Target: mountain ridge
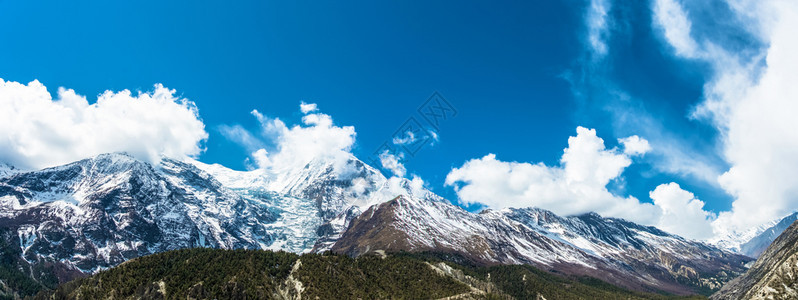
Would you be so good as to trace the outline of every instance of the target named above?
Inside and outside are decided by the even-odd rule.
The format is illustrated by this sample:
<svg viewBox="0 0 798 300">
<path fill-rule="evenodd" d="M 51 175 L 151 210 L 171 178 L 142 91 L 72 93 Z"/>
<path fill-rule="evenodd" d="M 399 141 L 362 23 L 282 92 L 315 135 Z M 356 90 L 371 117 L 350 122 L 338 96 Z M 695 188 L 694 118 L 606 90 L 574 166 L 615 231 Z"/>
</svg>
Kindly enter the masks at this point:
<svg viewBox="0 0 798 300">
<path fill-rule="evenodd" d="M 538 208 L 487 210 L 477 214 L 468 212 L 424 188 L 420 181 L 386 176 L 354 157 L 347 160 L 345 173 L 336 169 L 332 161 L 312 160 L 287 174 L 269 174 L 266 170 L 234 171 L 219 165 L 208 165 L 190 159 L 178 160 L 163 157 L 157 166 L 125 154 L 113 153 L 43 170 L 19 172 L 0 179 L 0 227 L 12 228 L 20 242 L 21 257 L 30 263 L 61 262 L 83 273 L 90 274 L 116 265 L 132 258 L 175 249 L 197 247 L 284 250 L 297 253 L 322 252 L 332 249 L 353 255 L 360 255 L 379 248 L 391 249 L 383 244 L 368 245 L 354 235 L 368 222 L 383 207 L 395 205 L 391 211 L 401 213 L 397 218 L 371 226 L 381 230 L 388 224 L 403 224 L 405 229 L 392 231 L 397 235 L 391 242 L 404 245 L 395 249 L 446 251 L 463 253 L 485 264 L 533 264 L 555 272 L 592 275 L 602 272 L 617 284 L 630 276 L 630 270 L 651 268 L 659 276 L 681 276 L 708 289 L 714 289 L 729 276 L 739 272 L 744 258 L 649 227 L 619 219 L 603 218 L 594 212 L 565 218 Z M 671 279 L 652 284 L 638 281 L 628 287 L 640 290 L 658 289 L 683 293 L 694 291 Z M 695 253 L 706 249 L 713 254 L 705 258 Z M 660 254 L 655 247 L 673 247 Z M 466 236 L 468 243 L 451 239 Z M 728 271 L 725 277 L 717 273 L 721 269 Z M 686 247 L 686 253 L 680 253 L 678 247 Z M 652 246 L 651 241 L 665 242 Z"/>
<path fill-rule="evenodd" d="M 750 258 L 724 251 L 702 243 L 688 240 L 653 228 L 614 218 L 603 218 L 594 213 L 570 217 L 561 217 L 540 208 L 507 209 L 475 215 L 448 203 L 428 203 L 424 201 L 400 196 L 390 201 L 371 207 L 351 223 L 350 227 L 333 247 L 331 251 L 357 256 L 380 250 L 388 252 L 409 251 L 439 251 L 459 254 L 479 264 L 489 265 L 502 264 L 530 264 L 543 269 L 574 275 L 601 275 L 605 280 L 631 289 L 653 291 L 660 290 L 677 294 L 704 293 L 717 289 L 726 281 L 745 270 L 744 265 Z"/>
</svg>

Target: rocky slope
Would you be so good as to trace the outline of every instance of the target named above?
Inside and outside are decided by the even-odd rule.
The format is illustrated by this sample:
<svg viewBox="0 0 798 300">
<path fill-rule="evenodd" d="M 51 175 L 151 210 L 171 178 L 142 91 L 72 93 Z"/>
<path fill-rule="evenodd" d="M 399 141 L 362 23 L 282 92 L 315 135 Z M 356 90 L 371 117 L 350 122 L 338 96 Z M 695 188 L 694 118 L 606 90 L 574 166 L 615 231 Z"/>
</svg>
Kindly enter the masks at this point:
<svg viewBox="0 0 798 300">
<path fill-rule="evenodd" d="M 529 264 L 545 269 L 567 274 L 598 276 L 612 283 L 636 290 L 651 291 L 664 291 L 678 294 L 707 293 L 745 270 L 743 266 L 749 258 L 663 232 L 655 228 L 643 226 L 619 219 L 603 218 L 595 214 L 570 217 L 561 217 L 542 209 L 508 209 L 474 214 L 442 201 L 432 201 L 407 197 L 399 197 L 388 202 L 373 206 L 356 218 L 331 250 L 356 256 L 380 250 L 391 252 L 404 251 L 439 251 L 455 253 L 479 264 Z"/>
<path fill-rule="evenodd" d="M 746 273 L 723 286 L 721 290 L 711 296 L 710 299 L 798 299 L 798 222 L 794 222 L 768 247 Z"/>
</svg>

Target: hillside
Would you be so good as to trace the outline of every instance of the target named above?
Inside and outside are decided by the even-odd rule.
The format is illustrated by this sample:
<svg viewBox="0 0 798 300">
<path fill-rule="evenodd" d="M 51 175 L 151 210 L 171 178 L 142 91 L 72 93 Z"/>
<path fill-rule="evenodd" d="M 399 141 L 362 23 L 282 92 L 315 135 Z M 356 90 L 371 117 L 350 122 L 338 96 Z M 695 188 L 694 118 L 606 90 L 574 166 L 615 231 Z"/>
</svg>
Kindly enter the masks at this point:
<svg viewBox="0 0 798 300">
<path fill-rule="evenodd" d="M 550 274 L 530 266 L 504 266 L 480 267 L 451 263 L 452 257 L 428 253 L 417 254 L 369 255 L 356 258 L 329 253 L 296 255 L 291 253 L 254 250 L 226 250 L 197 248 L 172 251 L 134 259 L 98 274 L 62 285 L 54 291 L 40 293 L 35 299 L 67 298 L 71 299 L 118 298 L 211 299 L 311 299 L 437 299 L 460 295 L 461 299 L 533 299 L 539 295 L 551 299 L 673 299 L 669 296 L 632 292 L 589 277 L 566 278 Z"/>
<path fill-rule="evenodd" d="M 710 299 L 798 299 L 798 279 L 796 275 L 798 271 L 798 220 L 784 230 L 762 254 L 746 273 L 723 286 L 718 292 L 712 295 Z"/>
</svg>

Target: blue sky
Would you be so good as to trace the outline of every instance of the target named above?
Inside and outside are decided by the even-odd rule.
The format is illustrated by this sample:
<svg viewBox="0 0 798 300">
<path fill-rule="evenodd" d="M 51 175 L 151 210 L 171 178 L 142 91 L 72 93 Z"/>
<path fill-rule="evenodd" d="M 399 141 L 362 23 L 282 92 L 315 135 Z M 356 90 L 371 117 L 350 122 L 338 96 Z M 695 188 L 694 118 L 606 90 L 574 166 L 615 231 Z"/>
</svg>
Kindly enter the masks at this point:
<svg viewBox="0 0 798 300">
<path fill-rule="evenodd" d="M 301 122 L 300 102 L 315 103 L 339 125 L 354 125 L 358 137 L 352 153 L 365 159 L 395 132 L 435 90 L 455 107 L 459 114 L 441 125 L 438 142 L 404 161 L 409 173 L 420 175 L 431 189 L 449 199 L 459 198 L 453 187 L 443 184 L 448 173 L 468 161 L 494 152 L 499 161 L 539 163 L 556 167 L 578 125 L 595 129 L 608 148 L 622 147 L 616 139 L 637 135 L 650 141 L 654 149 L 645 155 L 631 157 L 633 163 L 607 185 L 616 196 L 631 196 L 650 203 L 649 193 L 662 183 L 675 182 L 704 202 L 704 209 L 712 213 L 731 210 L 734 197 L 713 179 L 732 167 L 724 152 L 718 123 L 691 115 L 706 99 L 707 89 L 718 77 L 719 69 L 703 56 L 685 56 L 657 23 L 656 1 L 617 2 L 564 0 L 560 1 L 467 2 L 459 1 L 403 1 L 398 3 L 297 1 L 285 2 L 259 1 L 218 2 L 158 1 L 114 2 L 0 1 L 0 79 L 25 83 L 38 79 L 54 95 L 59 87 L 68 87 L 92 101 L 105 90 L 150 90 L 158 82 L 195 103 L 209 136 L 199 160 L 244 170 L 249 151 L 222 135 L 221 127 L 239 125 L 256 133 L 260 124 L 249 112 L 256 108 L 262 114 L 293 124 Z M 724 1 L 711 1 L 704 4 L 682 3 L 691 24 L 689 34 L 702 48 L 708 40 L 743 59 L 752 59 L 767 49 L 767 44 L 757 37 Z M 608 50 L 600 54 L 590 43 L 590 12 L 598 2 L 609 7 L 599 38 Z M 689 168 L 702 165 L 709 177 Z M 696 161 L 678 161 L 683 156 Z"/>
</svg>

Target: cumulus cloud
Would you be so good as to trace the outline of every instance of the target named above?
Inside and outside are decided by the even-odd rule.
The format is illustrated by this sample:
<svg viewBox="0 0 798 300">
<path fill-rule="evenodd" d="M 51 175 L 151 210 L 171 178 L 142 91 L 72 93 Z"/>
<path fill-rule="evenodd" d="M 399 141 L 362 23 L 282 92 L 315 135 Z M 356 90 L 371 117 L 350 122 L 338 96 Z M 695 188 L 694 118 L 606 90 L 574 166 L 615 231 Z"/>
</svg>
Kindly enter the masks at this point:
<svg viewBox="0 0 798 300">
<path fill-rule="evenodd" d="M 717 141 L 697 141 L 689 134 L 672 131 L 670 121 L 638 104 L 642 101 L 624 92 L 603 69 L 591 68 L 594 62 L 587 62 L 583 73 L 568 77 L 583 108 L 592 111 L 598 109 L 607 110 L 612 117 L 616 136 L 626 136 L 632 127 L 650 142 L 647 159 L 657 171 L 678 175 L 686 180 L 698 180 L 724 190 L 733 197 L 732 210 L 717 213 L 717 218 L 708 217 L 717 236 L 726 236 L 785 216 L 798 208 L 798 167 L 798 139 L 797 122 L 791 114 L 798 111 L 798 88 L 793 84 L 798 76 L 794 70 L 798 69 L 798 41 L 794 37 L 794 28 L 798 28 L 798 4 L 793 1 L 765 0 L 728 0 L 719 5 L 676 0 L 655 0 L 650 2 L 652 26 L 662 39 L 665 52 L 680 58 L 695 61 L 709 72 L 702 100 L 690 111 L 685 111 L 686 121 L 693 125 L 704 122 L 717 129 Z M 593 59 L 605 59 L 598 37 L 607 36 L 599 30 L 614 20 L 597 21 L 601 11 L 597 1 L 591 1 L 585 19 L 588 38 L 584 45 Z M 621 141 L 626 155 L 633 155 L 635 147 Z M 708 16 L 717 20 L 700 20 Z M 591 101 L 598 97 L 603 101 Z"/>
<path fill-rule="evenodd" d="M 619 139 L 619 141 L 624 147 L 624 153 L 628 155 L 641 155 L 651 151 L 651 147 L 646 139 L 643 139 L 636 135 L 625 138 Z"/>
<path fill-rule="evenodd" d="M 654 203 L 644 203 L 633 197 L 625 197 L 613 194 L 605 187 L 613 180 L 620 179 L 623 170 L 632 163 L 631 156 L 643 154 L 649 150 L 646 140 L 634 135 L 620 141 L 628 146 L 623 152 L 616 149 L 607 149 L 602 139 L 597 136 L 595 130 L 578 126 L 576 136 L 570 137 L 559 166 L 547 166 L 542 163 L 506 162 L 498 160 L 494 154 L 467 161 L 463 166 L 454 169 L 446 176 L 446 184 L 454 186 L 459 199 L 466 203 L 480 203 L 492 208 L 515 207 L 539 207 L 564 215 L 574 215 L 589 212 L 596 212 L 604 216 L 624 218 L 641 224 L 657 226 L 666 231 L 694 239 L 708 238 L 712 232 L 710 223 L 714 216 L 703 210 L 704 203 L 694 197 L 692 193 L 682 190 L 677 183 L 662 184 L 649 194 Z"/>
<path fill-rule="evenodd" d="M 156 84 L 153 91 L 134 93 L 128 90 L 117 92 L 107 91 L 99 95 L 95 103 L 89 104 L 86 98 L 69 89 L 59 88 L 57 98 L 53 98 L 42 83 L 35 81 L 25 84 L 0 79 L 0 145 L 0 161 L 8 162 L 21 168 L 40 168 L 58 165 L 109 152 L 126 152 L 141 159 L 157 162 L 161 155 L 179 158 L 199 155 L 203 150 L 201 143 L 208 137 L 195 105 L 189 101 L 175 96 L 175 91 Z"/>
<path fill-rule="evenodd" d="M 684 190 L 676 183 L 672 182 L 667 184 L 662 184 L 658 186 L 649 194 L 654 203 L 661 211 L 661 215 L 656 224 L 658 228 L 672 233 L 676 233 L 684 237 L 692 239 L 707 239 L 713 237 L 713 231 L 711 223 L 715 218 L 715 215 L 703 210 L 704 202 L 696 198 L 693 193 Z"/>
<path fill-rule="evenodd" d="M 493 208 L 534 206 L 551 210 L 558 214 L 569 215 L 579 214 L 593 211 L 606 216 L 620 217 L 640 223 L 649 224 L 659 216 L 659 212 L 651 203 L 642 203 L 634 197 L 623 197 L 612 194 L 606 187 L 610 181 L 619 177 L 624 169 L 632 163 L 628 155 L 616 149 L 606 149 L 603 139 L 596 136 L 596 130 L 578 127 L 576 136 L 570 137 L 559 166 L 547 166 L 542 163 L 508 162 L 498 160 L 493 153 L 478 159 L 472 159 L 459 168 L 455 168 L 446 176 L 446 184 L 454 186 L 459 199 L 465 203 L 481 203 Z"/>
</svg>

